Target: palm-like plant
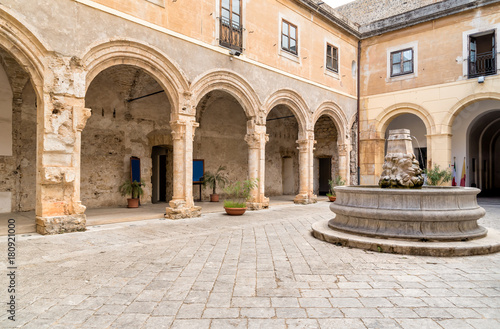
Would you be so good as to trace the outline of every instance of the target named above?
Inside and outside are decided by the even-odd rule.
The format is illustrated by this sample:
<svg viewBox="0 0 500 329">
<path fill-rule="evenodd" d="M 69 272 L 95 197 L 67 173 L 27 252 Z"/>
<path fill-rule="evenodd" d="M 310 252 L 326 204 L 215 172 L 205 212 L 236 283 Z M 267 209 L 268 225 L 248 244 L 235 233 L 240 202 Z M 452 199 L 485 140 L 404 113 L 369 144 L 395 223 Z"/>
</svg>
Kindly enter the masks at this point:
<svg viewBox="0 0 500 329">
<path fill-rule="evenodd" d="M 340 175 L 338 175 L 333 179 L 335 180 L 329 180 L 330 191 L 331 192 L 327 194 L 327 196 L 332 197 L 336 197 L 336 193 L 334 189 L 335 186 L 341 186 L 345 185 L 345 182 Z"/>
<path fill-rule="evenodd" d="M 216 193 L 217 185 L 219 185 L 222 189 L 228 183 L 228 179 L 225 172 L 226 168 L 225 166 L 220 165 L 216 172 L 214 173 L 207 171 L 204 176 L 203 180 L 205 184 L 212 188 L 214 196 Z"/>
<path fill-rule="evenodd" d="M 130 195 L 132 199 L 136 199 L 143 195 L 144 193 L 143 188 L 141 187 L 145 186 L 145 184 L 144 180 L 141 180 L 141 182 L 128 180 L 122 184 L 119 188 L 120 193 L 124 196 Z"/>
</svg>

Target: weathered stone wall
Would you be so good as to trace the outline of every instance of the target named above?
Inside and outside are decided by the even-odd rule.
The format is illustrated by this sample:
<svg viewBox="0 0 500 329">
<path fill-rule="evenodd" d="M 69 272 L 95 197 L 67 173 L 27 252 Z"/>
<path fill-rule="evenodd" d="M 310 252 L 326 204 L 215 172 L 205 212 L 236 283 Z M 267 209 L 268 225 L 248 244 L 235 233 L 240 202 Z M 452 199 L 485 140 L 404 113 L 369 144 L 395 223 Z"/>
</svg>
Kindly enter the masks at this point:
<svg viewBox="0 0 500 329">
<path fill-rule="evenodd" d="M 314 128 L 314 137 L 317 143 L 316 142 L 314 153 L 314 183 L 313 187 L 315 195 L 319 195 L 319 177 L 320 167 L 319 158 L 331 158 L 331 175 L 332 179 L 339 174 L 338 155 L 337 141 L 338 137 L 338 132 L 331 118 L 322 115 L 317 121 Z"/>
<path fill-rule="evenodd" d="M 270 196 L 283 195 L 283 179 L 282 175 L 283 167 L 283 157 L 291 158 L 293 162 L 294 182 L 294 194 L 297 194 L 299 190 L 299 172 L 298 145 L 296 142 L 298 139 L 298 124 L 295 117 L 281 119 L 268 121 L 266 131 L 269 136 L 269 140 L 266 145 L 265 168 L 265 195 Z M 283 106 L 277 106 L 268 114 L 268 119 L 278 118 L 292 116 L 292 112 Z"/>
<path fill-rule="evenodd" d="M 12 138 L 0 141 L 0 143 L 7 143 L 12 145 L 5 145 L 7 149 L 11 149 L 13 155 L 0 155 L 0 194 L 2 194 L 0 209 L 6 212 L 12 211 L 16 212 L 34 210 L 36 202 L 35 196 L 36 172 L 36 96 L 27 74 L 7 53 L 1 51 L 1 61 L 8 79 L 2 89 L 12 89 L 10 101 L 13 105 L 8 108 L 12 113 L 10 128 Z"/>
<path fill-rule="evenodd" d="M 248 178 L 248 146 L 244 139 L 246 134 L 247 121 L 245 113 L 241 105 L 231 96 L 225 93 L 216 91 L 210 93 L 203 98 L 197 108 L 197 119 L 200 125 L 195 132 L 193 159 L 204 159 L 205 170 L 214 173 L 220 165 L 226 166 L 226 174 L 230 182 L 234 182 L 240 180 L 244 180 Z M 208 200 L 212 190 L 207 186 L 202 191 L 202 197 L 204 201 Z M 194 197 L 199 199 L 199 187 L 193 189 Z M 224 197 L 223 189 L 217 187 L 217 193 Z"/>
<path fill-rule="evenodd" d="M 82 134 L 81 183 L 81 202 L 88 207 L 122 206 L 126 204 L 126 198 L 119 193 L 119 186 L 130 178 L 130 157 L 135 156 L 141 158 L 141 177 L 145 182 L 144 195 L 141 199 L 141 203 L 151 203 L 152 195 L 152 163 L 151 154 L 153 146 L 172 146 L 170 124 L 170 105 L 165 92 L 129 102 L 127 100 L 163 90 L 158 83 L 146 73 L 139 69 L 129 66 L 117 66 L 101 72 L 90 85 L 86 95 L 86 107 L 91 108 L 92 113 Z M 171 187 L 172 173 L 167 173 L 170 183 L 167 189 L 167 200 L 171 198 Z"/>
</svg>

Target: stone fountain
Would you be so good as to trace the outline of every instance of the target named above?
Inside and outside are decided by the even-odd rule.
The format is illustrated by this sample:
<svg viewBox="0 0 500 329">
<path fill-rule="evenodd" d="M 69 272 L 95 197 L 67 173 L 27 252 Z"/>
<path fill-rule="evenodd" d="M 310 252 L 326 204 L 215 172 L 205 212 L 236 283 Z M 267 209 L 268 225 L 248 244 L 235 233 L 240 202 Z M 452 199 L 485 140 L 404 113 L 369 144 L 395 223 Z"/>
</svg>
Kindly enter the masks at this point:
<svg viewBox="0 0 500 329">
<path fill-rule="evenodd" d="M 461 187 L 423 187 L 424 179 L 412 149 L 410 131 L 406 129 L 390 130 L 383 170 L 378 186 L 349 186 L 335 187 L 337 198 L 336 202 L 331 204 L 330 208 L 336 215 L 332 220 L 313 223 L 313 234 L 316 238 L 340 245 L 377 251 L 408 254 L 442 256 L 456 256 L 482 254 L 500 251 L 500 233 L 493 230 L 489 231 L 476 222 L 485 215 L 485 210 L 478 205 L 476 197 L 480 190 L 475 188 Z"/>
</svg>

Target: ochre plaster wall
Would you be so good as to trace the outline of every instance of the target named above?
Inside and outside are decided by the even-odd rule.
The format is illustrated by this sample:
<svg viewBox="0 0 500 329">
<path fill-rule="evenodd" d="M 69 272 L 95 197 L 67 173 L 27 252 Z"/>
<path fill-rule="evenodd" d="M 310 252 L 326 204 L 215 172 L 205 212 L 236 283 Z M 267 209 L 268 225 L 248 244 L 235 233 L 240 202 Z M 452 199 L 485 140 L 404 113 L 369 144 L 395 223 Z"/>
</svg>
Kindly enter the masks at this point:
<svg viewBox="0 0 500 329">
<path fill-rule="evenodd" d="M 400 114 L 409 113 L 417 115 L 426 125 L 427 162 L 430 167 L 436 164 L 448 169 L 452 160 L 452 127 L 454 119 L 465 106 L 484 99 L 499 99 L 500 79 L 498 75 L 487 76 L 484 83 L 478 83 L 477 78 L 467 80 L 466 57 L 468 46 L 468 35 L 500 28 L 500 5 L 495 4 L 449 16 L 365 40 L 362 44 L 362 56 L 360 132 L 361 184 L 376 184 L 381 173 L 384 153 L 384 139 L 385 131 L 389 123 Z M 416 74 L 394 78 L 387 78 L 387 52 L 412 43 L 418 45 L 417 64 L 418 68 Z M 497 70 L 500 63 L 497 55 Z M 465 149 L 465 145 L 459 146 Z"/>
<path fill-rule="evenodd" d="M 251 59 L 311 80 L 352 95 L 356 94 L 356 84 L 351 72 L 352 61 L 357 61 L 357 40 L 340 29 L 327 22 L 318 14 L 293 0 L 271 1 L 243 1 L 243 42 L 244 48 L 243 55 Z M 142 0 L 96 0 L 96 2 L 117 10 L 195 39 L 210 45 L 218 45 L 218 37 L 219 11 L 220 1 L 206 0 L 199 0 L 165 1 L 165 8 Z M 291 55 L 291 60 L 280 51 L 281 20 L 283 18 L 298 26 L 299 48 L 298 56 Z M 333 44 L 339 48 L 339 74 L 336 78 L 326 72 L 325 66 L 326 42 Z"/>
</svg>

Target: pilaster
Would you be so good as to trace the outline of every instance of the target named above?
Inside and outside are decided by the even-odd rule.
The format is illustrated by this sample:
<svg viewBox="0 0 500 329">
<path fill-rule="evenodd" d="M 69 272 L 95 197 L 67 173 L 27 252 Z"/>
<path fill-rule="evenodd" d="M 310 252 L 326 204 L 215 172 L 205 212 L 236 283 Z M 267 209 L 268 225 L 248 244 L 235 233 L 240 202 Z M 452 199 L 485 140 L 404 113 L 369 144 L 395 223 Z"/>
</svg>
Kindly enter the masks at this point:
<svg viewBox="0 0 500 329">
<path fill-rule="evenodd" d="M 80 202 L 80 166 L 81 132 L 91 114 L 91 110 L 84 107 L 84 89 L 85 81 L 81 66 L 73 59 L 55 57 L 51 58 L 46 75 L 53 79 L 46 79 L 43 92 L 43 96 L 38 107 L 37 122 L 37 189 L 36 218 L 37 232 L 41 234 L 53 234 L 85 230 L 86 224 L 85 207 Z"/>
</svg>

